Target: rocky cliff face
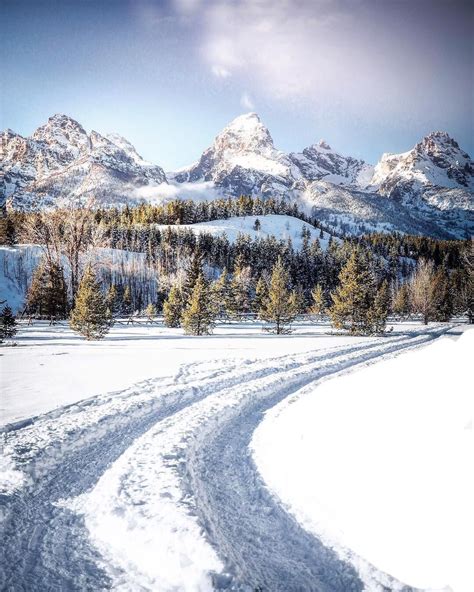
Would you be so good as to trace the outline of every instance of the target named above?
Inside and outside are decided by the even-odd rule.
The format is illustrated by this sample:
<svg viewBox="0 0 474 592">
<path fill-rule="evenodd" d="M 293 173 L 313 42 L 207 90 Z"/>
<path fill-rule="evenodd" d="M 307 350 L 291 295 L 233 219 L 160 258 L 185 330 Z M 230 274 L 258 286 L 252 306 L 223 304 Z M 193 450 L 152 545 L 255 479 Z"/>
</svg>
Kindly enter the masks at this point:
<svg viewBox="0 0 474 592">
<path fill-rule="evenodd" d="M 290 158 L 300 170 L 305 179 L 309 181 L 318 181 L 323 180 L 341 186 L 362 189 L 369 185 L 375 168 L 361 160 L 344 156 L 333 150 L 323 139 L 318 143 L 304 149 L 302 153 L 294 153 L 290 154 Z"/>
</svg>

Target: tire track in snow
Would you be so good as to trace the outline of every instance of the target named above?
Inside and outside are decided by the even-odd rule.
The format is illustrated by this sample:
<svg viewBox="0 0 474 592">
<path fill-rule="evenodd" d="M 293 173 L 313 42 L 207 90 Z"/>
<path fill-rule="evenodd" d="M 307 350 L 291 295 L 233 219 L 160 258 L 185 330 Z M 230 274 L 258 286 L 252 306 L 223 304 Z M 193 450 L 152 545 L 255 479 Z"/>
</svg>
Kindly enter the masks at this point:
<svg viewBox="0 0 474 592">
<path fill-rule="evenodd" d="M 187 485 L 189 494 L 194 496 L 196 510 L 211 542 L 226 565 L 223 573 L 213 575 L 214 587 L 219 590 L 255 590 L 273 592 L 338 591 L 342 592 L 363 590 L 363 584 L 354 568 L 337 557 L 335 552 L 325 546 L 315 537 L 302 528 L 265 486 L 252 459 L 249 446 L 253 433 L 266 411 L 305 385 L 382 356 L 424 344 L 446 332 L 448 328 L 420 335 L 415 335 L 398 343 L 388 342 L 370 352 L 373 346 L 362 348 L 354 353 L 343 351 L 327 367 L 315 368 L 280 385 L 266 395 L 250 401 L 235 412 L 231 412 L 210 430 L 202 430 L 188 453 L 183 480 Z M 411 590 L 384 574 L 380 574 L 381 586 L 395 587 L 399 590 Z"/>
<path fill-rule="evenodd" d="M 83 518 L 65 508 L 53 505 L 57 500 L 80 495 L 92 488 L 105 470 L 117 460 L 138 437 L 157 423 L 207 395 L 221 384 L 236 384 L 247 374 L 252 377 L 254 363 L 249 363 L 247 371 L 242 371 L 241 363 L 234 363 L 225 368 L 212 371 L 207 367 L 201 372 L 198 367 L 206 365 L 197 363 L 180 370 L 177 377 L 183 383 L 175 388 L 166 383 L 160 388 L 166 390 L 161 398 L 157 396 L 162 379 L 145 381 L 125 391 L 124 400 L 116 393 L 84 401 L 33 419 L 3 432 L 3 450 L 8 450 L 13 460 L 27 475 L 28 485 L 10 495 L 0 495 L 0 586 L 0 590 L 31 592 L 49 590 L 67 591 L 100 590 L 110 588 L 111 580 L 97 564 L 97 550 L 90 545 Z M 144 390 L 151 391 L 148 400 L 141 397 L 135 402 L 135 396 Z M 91 425 L 86 424 L 92 411 L 98 410 Z M 57 430 L 57 424 L 64 420 L 64 430 Z M 77 422 L 77 415 L 87 415 Z"/>
<path fill-rule="evenodd" d="M 33 592 L 47 590 L 101 590 L 111 587 L 110 577 L 97 565 L 97 550 L 91 546 L 82 516 L 54 504 L 59 499 L 79 496 L 93 487 L 103 473 L 132 445 L 134 441 L 157 423 L 214 392 L 274 371 L 274 364 L 285 355 L 263 361 L 230 362 L 223 367 L 210 368 L 206 363 L 192 363 L 181 368 L 171 382 L 162 378 L 146 380 L 128 389 L 86 400 L 4 428 L 2 432 L 2 450 L 26 476 L 26 486 L 10 495 L 0 495 L 0 533 L 2 540 L 0 551 L 0 590 Z M 294 365 L 307 354 L 300 354 L 294 357 Z M 262 370 L 262 364 L 270 366 Z M 174 387 L 175 380 L 181 383 Z"/>
<path fill-rule="evenodd" d="M 422 344 L 439 334 L 435 335 L 419 334 L 368 341 L 317 352 L 285 356 L 256 363 L 252 372 L 236 371 L 232 382 L 223 381 L 196 402 L 158 423 L 136 441 L 101 478 L 91 493 L 69 504 L 74 510 L 84 514 L 92 539 L 105 560 L 105 566 L 116 588 L 125 590 L 205 590 L 209 590 L 209 575 L 212 571 L 214 586 L 218 589 L 252 590 L 269 582 L 268 590 L 314 590 L 361 589 L 362 585 L 354 570 L 321 545 L 319 557 L 324 554 L 327 559 L 315 563 L 307 545 L 299 541 L 315 540 L 296 525 L 293 545 L 303 547 L 291 563 L 292 578 L 306 572 L 306 580 L 281 584 L 282 567 L 287 563 L 285 555 L 294 551 L 289 544 L 285 551 L 285 544 L 274 553 L 273 536 L 260 538 L 253 527 L 248 530 L 247 507 L 240 490 L 248 488 L 247 479 L 239 473 L 230 487 L 228 479 L 238 458 L 246 454 L 246 447 L 237 442 L 232 460 L 222 461 L 228 443 L 227 429 L 235 417 L 246 417 L 250 405 L 263 401 L 263 408 L 272 406 L 301 386 L 318 378 L 393 351 Z M 264 548 L 254 555 L 247 544 L 248 556 L 241 558 L 232 552 L 251 540 L 260 541 Z M 274 563 L 262 579 L 263 556 L 273 556 Z M 246 422 L 235 431 L 248 431 L 250 439 L 252 431 Z M 225 573 L 221 573 L 222 563 L 218 569 L 216 552 L 225 563 Z M 261 514 L 262 520 L 269 507 L 276 511 L 274 502 L 268 503 Z M 227 519 L 237 530 L 221 528 Z M 224 436 L 218 447 L 212 445 L 220 433 Z M 287 517 L 283 511 L 276 522 L 283 524 Z M 316 572 L 322 584 L 314 588 Z M 114 524 L 114 535 L 104 525 Z M 202 451 L 213 450 L 205 459 Z"/>
<path fill-rule="evenodd" d="M 124 393 L 92 400 L 34 419 L 22 428 L 12 430 L 4 435 L 12 450 L 14 459 L 33 478 L 30 486 L 0 499 L 2 514 L 2 548 L 0 552 L 0 589 L 5 590 L 24 590 L 30 592 L 46 590 L 103 590 L 113 585 L 110 576 L 98 563 L 97 549 L 91 545 L 83 517 L 54 504 L 58 499 L 78 496 L 91 489 L 110 466 L 144 434 L 167 419 L 179 415 L 182 411 L 213 395 L 222 396 L 223 392 L 249 386 L 251 394 L 266 379 L 273 384 L 283 381 L 285 373 L 304 368 L 311 362 L 316 363 L 353 352 L 368 350 L 381 343 L 379 339 L 352 346 L 331 348 L 312 355 L 306 353 L 293 356 L 279 356 L 270 360 L 229 364 L 225 369 L 212 371 L 207 367 L 197 376 L 199 363 L 184 369 L 179 377 L 184 382 L 174 388 L 161 379 L 142 382 Z M 248 417 L 249 407 L 234 408 L 228 416 L 211 418 L 215 437 L 210 437 L 207 446 L 201 424 L 195 435 L 201 444 L 199 448 L 182 448 L 179 442 L 178 455 L 188 454 L 188 472 L 184 471 L 181 462 L 172 465 L 179 474 L 181 484 L 191 493 L 187 503 L 192 510 L 195 495 L 197 512 L 212 542 L 227 562 L 229 577 L 215 575 L 215 585 L 222 588 L 229 581 L 235 589 L 246 576 L 239 563 L 227 549 L 236 545 L 236 539 L 232 540 L 233 532 L 216 530 L 216 521 L 222 509 L 215 489 L 207 490 L 189 465 L 190 460 L 198 465 L 219 435 L 239 412 Z M 100 411 L 91 423 L 83 426 L 67 422 L 79 414 L 89 417 L 92 411 Z M 271 406 L 287 394 L 275 394 L 274 390 L 266 396 L 267 405 Z M 64 419 L 66 433 L 55 434 L 53 427 Z M 205 511 L 207 499 L 216 503 L 216 511 L 211 506 L 209 516 Z M 393 348 L 407 337 L 389 337 Z M 51 431 L 57 439 L 49 442 L 43 438 Z M 38 440 L 30 443 L 35 430 L 39 431 Z M 295 570 L 305 569 L 304 563 L 294 566 Z M 223 441 L 222 453 L 229 448 Z M 228 465 L 220 477 L 227 475 Z M 240 456 L 245 455 L 245 448 L 240 450 Z M 117 396 L 120 404 L 114 406 Z"/>
</svg>

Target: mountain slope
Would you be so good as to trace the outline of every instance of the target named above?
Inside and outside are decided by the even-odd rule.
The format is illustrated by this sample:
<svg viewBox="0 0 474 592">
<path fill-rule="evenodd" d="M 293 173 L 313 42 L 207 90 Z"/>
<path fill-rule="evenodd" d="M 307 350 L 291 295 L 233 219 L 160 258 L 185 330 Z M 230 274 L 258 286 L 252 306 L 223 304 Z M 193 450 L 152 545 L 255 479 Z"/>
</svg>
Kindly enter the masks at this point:
<svg viewBox="0 0 474 592">
<path fill-rule="evenodd" d="M 309 181 L 324 180 L 335 184 L 357 188 L 364 188 L 370 183 L 374 170 L 373 166 L 355 158 L 342 156 L 331 148 L 323 139 L 318 143 L 304 149 L 302 153 L 290 153 L 290 158 L 300 170 L 303 176 Z"/>
<path fill-rule="evenodd" d="M 422 194 L 424 190 L 440 187 L 451 189 L 461 189 L 472 192 L 474 188 L 474 163 L 470 158 L 446 132 L 433 132 L 425 137 L 410 151 L 400 154 L 384 154 L 375 168 L 371 184 L 380 194 L 403 201 Z"/>
</svg>

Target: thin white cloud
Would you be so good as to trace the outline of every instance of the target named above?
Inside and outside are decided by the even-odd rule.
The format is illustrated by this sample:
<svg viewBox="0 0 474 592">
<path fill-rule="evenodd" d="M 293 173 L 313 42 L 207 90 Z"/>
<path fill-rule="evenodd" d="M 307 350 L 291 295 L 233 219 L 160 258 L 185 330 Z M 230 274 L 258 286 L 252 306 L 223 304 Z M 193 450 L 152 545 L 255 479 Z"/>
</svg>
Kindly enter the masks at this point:
<svg viewBox="0 0 474 592">
<path fill-rule="evenodd" d="M 214 75 L 219 78 L 227 78 L 231 76 L 231 75 L 230 71 L 226 68 L 222 66 L 214 64 L 213 66 L 212 64 L 211 70 Z"/>
<path fill-rule="evenodd" d="M 243 93 L 241 97 L 240 103 L 243 108 L 247 110 L 252 111 L 255 109 L 255 104 L 247 93 Z"/>
</svg>

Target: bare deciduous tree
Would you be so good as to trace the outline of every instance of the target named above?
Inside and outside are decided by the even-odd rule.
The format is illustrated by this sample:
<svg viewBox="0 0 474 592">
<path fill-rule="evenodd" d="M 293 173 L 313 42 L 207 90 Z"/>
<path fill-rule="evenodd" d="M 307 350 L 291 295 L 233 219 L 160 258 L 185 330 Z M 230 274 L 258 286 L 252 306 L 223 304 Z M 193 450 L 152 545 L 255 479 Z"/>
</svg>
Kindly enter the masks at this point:
<svg viewBox="0 0 474 592">
<path fill-rule="evenodd" d="M 87 262 L 84 253 L 92 251 L 99 246 L 104 246 L 103 242 L 104 234 L 101 226 L 95 223 L 92 203 L 85 207 L 71 207 L 50 211 L 41 210 L 32 216 L 28 217 L 23 227 L 23 238 L 29 242 L 40 245 L 48 262 L 62 265 L 62 258 L 66 260 L 69 268 L 71 295 L 74 302 L 81 276 L 81 269 Z"/>
</svg>

